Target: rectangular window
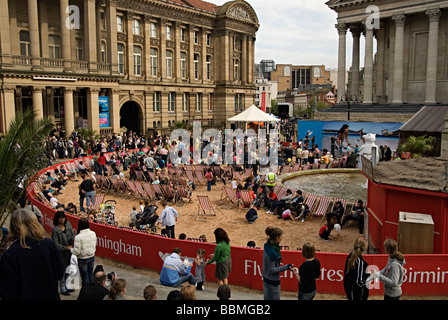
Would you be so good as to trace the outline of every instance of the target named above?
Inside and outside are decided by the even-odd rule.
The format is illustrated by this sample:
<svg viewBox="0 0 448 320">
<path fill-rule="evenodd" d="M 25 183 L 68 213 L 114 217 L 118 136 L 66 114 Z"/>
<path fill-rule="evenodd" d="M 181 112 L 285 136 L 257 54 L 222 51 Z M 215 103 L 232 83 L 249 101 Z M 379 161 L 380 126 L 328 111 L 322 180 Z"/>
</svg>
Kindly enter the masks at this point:
<svg viewBox="0 0 448 320">
<path fill-rule="evenodd" d="M 211 46 L 211 34 L 207 33 L 206 36 L 206 44 L 207 46 Z"/>
<path fill-rule="evenodd" d="M 158 62 L 157 53 L 157 49 L 153 48 L 151 48 L 150 51 L 150 60 L 151 66 L 150 68 L 151 72 L 151 76 L 156 77 L 158 72 Z"/>
<path fill-rule="evenodd" d="M 61 54 L 60 37 L 56 35 L 49 35 L 49 54 L 50 58 L 54 59 L 58 59 L 61 58 Z"/>
<path fill-rule="evenodd" d="M 207 80 L 211 80 L 211 56 L 207 56 L 206 61 L 206 72 Z"/>
<path fill-rule="evenodd" d="M 195 31 L 193 32 L 194 40 L 194 44 L 199 44 L 199 31 Z"/>
<path fill-rule="evenodd" d="M 24 30 L 22 30 L 19 35 L 20 47 L 20 52 L 22 56 L 30 56 L 30 39 L 29 32 Z"/>
<path fill-rule="evenodd" d="M 170 25 L 166 25 L 166 33 L 165 35 L 167 40 L 171 40 L 172 38 L 172 27 Z"/>
<path fill-rule="evenodd" d="M 176 93 L 174 92 L 170 92 L 168 95 L 168 112 L 175 112 L 175 105 Z"/>
<path fill-rule="evenodd" d="M 153 112 L 160 112 L 160 92 L 154 92 L 153 95 Z"/>
<path fill-rule="evenodd" d="M 166 52 L 166 77 L 168 78 L 172 78 L 173 74 L 172 59 L 172 51 L 168 50 Z"/>
<path fill-rule="evenodd" d="M 78 38 L 77 40 L 76 38 L 76 57 L 78 61 L 82 61 L 84 59 L 83 40 Z"/>
<path fill-rule="evenodd" d="M 150 37 L 152 37 L 156 38 L 157 36 L 157 24 L 153 22 L 151 22 L 150 25 Z"/>
<path fill-rule="evenodd" d="M 194 57 L 194 79 L 199 79 L 199 74 L 200 70 L 199 65 L 199 54 L 196 54 L 195 52 Z"/>
<path fill-rule="evenodd" d="M 196 104 L 195 108 L 196 112 L 200 112 L 202 108 L 201 109 L 202 105 L 202 93 L 197 93 L 196 96 Z"/>
<path fill-rule="evenodd" d="M 182 111 L 185 112 L 189 112 L 189 93 L 183 93 L 182 98 Z"/>
<path fill-rule="evenodd" d="M 100 26 L 101 30 L 106 30 L 106 20 L 105 13 L 106 12 L 102 11 L 100 13 Z"/>
<path fill-rule="evenodd" d="M 134 34 L 136 35 L 140 35 L 141 33 L 141 20 L 139 19 L 133 19 L 132 23 L 133 33 Z"/>
<path fill-rule="evenodd" d="M 141 75 L 141 60 L 142 48 L 139 46 L 134 46 L 134 74 L 137 75 Z"/>
<path fill-rule="evenodd" d="M 180 31 L 180 41 L 182 42 L 186 42 L 186 30 L 185 28 L 181 28 Z"/>
<path fill-rule="evenodd" d="M 187 69 L 187 65 L 186 54 L 185 52 L 181 52 L 180 55 L 180 65 L 181 77 L 182 79 L 186 79 L 187 75 L 186 71 Z"/>
<path fill-rule="evenodd" d="M 106 62 L 106 43 L 105 41 L 101 41 L 101 62 Z"/>
<path fill-rule="evenodd" d="M 240 74 L 239 61 L 240 60 L 236 59 L 234 61 L 234 80 L 236 81 L 240 80 Z"/>
<path fill-rule="evenodd" d="M 124 66 L 125 60 L 125 47 L 123 44 L 119 43 L 117 44 L 118 62 L 118 69 L 120 74 L 124 74 L 125 64 Z"/>
<path fill-rule="evenodd" d="M 213 112 L 214 106 L 214 96 L 211 92 L 209 95 L 208 111 L 211 112 Z"/>
<path fill-rule="evenodd" d="M 235 108 L 235 112 L 242 111 L 243 109 L 243 94 L 236 94 L 234 98 Z"/>
<path fill-rule="evenodd" d="M 119 15 L 117 15 L 117 32 L 124 32 L 123 16 Z"/>
</svg>

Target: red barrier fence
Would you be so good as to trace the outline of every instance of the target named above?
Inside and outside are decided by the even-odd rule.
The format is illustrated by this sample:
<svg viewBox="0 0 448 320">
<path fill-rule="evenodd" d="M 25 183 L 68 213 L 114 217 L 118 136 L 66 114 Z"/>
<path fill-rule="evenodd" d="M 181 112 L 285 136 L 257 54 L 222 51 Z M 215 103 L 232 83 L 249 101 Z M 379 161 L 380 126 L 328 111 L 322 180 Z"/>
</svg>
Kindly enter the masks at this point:
<svg viewBox="0 0 448 320">
<path fill-rule="evenodd" d="M 95 231 L 98 237 L 96 256 L 109 259 L 136 267 L 160 272 L 164 258 L 172 252 L 173 248 L 178 247 L 182 249 L 182 256 L 193 259 L 196 255 L 196 250 L 201 248 L 206 250 L 205 257 L 214 252 L 215 244 L 165 238 L 148 234 L 91 222 L 91 230 Z M 406 255 L 405 275 L 403 286 L 403 294 L 410 296 L 431 296 L 448 295 L 448 255 Z M 229 277 L 229 283 L 257 290 L 263 290 L 262 273 L 263 249 L 257 249 L 231 246 L 232 270 Z M 323 253 L 317 253 L 316 258 L 321 262 L 321 275 L 317 282 L 317 289 L 318 293 L 339 294 L 345 294 L 343 288 L 344 267 L 347 254 Z M 33 197 L 34 193 L 33 188 L 28 189 L 28 199 L 41 210 L 44 217 L 44 226 L 49 233 L 52 229 L 55 210 L 49 208 Z M 281 287 L 283 291 L 289 291 L 293 292 L 298 290 L 298 282 L 291 271 L 285 271 L 282 275 Z M 282 251 L 283 263 L 293 263 L 296 268 L 305 260 L 299 251 Z M 369 266 L 377 266 L 381 269 L 387 264 L 387 255 L 363 255 Z M 206 267 L 206 281 L 216 281 L 214 274 L 215 264 Z M 374 288 L 370 291 L 370 295 L 383 295 L 383 284 L 376 284 Z M 79 221 L 78 217 L 66 215 L 72 226 L 76 229 Z M 56 169 L 59 165 L 45 169 Z"/>
</svg>

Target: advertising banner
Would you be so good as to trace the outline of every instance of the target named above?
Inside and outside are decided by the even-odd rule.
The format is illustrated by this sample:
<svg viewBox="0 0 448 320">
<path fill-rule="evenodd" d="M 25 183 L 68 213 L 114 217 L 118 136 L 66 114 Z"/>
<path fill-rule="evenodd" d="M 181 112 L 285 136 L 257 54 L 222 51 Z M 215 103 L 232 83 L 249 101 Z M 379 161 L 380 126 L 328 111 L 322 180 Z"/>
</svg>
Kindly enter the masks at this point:
<svg viewBox="0 0 448 320">
<path fill-rule="evenodd" d="M 109 97 L 105 96 L 99 96 L 99 120 L 100 128 L 105 128 L 110 127 L 109 120 Z"/>
</svg>

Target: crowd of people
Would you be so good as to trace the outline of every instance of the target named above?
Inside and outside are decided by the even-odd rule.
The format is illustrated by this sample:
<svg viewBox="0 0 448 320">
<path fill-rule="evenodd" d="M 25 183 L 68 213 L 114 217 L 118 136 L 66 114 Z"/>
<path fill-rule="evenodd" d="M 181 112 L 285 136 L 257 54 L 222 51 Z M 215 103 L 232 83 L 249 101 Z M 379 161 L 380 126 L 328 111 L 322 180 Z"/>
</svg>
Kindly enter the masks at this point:
<svg viewBox="0 0 448 320">
<path fill-rule="evenodd" d="M 187 145 L 180 139 L 171 142 L 169 137 L 156 135 L 147 141 L 142 135 L 131 133 L 99 139 L 90 138 L 86 140 L 74 130 L 70 137 L 57 139 L 51 135 L 47 141 L 49 160 L 95 155 L 87 167 L 81 161 L 76 171 L 81 174 L 82 180 L 79 186 L 80 210 L 72 203 L 65 205 L 58 202 L 55 195 L 63 189 L 69 173 L 61 169 L 54 176 L 48 175 L 48 183 L 44 183 L 44 193 L 56 211 L 53 230 L 50 239 L 46 236 L 38 215 L 28 209 L 18 209 L 12 213 L 8 239 L 10 245 L 0 258 L 0 299 L 29 299 L 38 298 L 59 299 L 59 294 L 70 295 L 71 291 L 66 285 L 70 274 L 70 268 L 78 269 L 82 280 L 80 298 L 96 296 L 111 300 L 125 299 L 127 282 L 112 275 L 105 275 L 104 270 L 94 270 L 96 235 L 89 227 L 89 222 L 95 221 L 97 212 L 90 212 L 95 191 L 95 183 L 87 176 L 88 166 L 100 175 L 110 175 L 105 166 L 111 166 L 115 177 L 122 178 L 129 169 L 129 178 L 133 180 L 135 171 L 141 171 L 151 180 L 150 172 L 155 173 L 156 179 L 150 182 L 172 184 L 165 170 L 187 164 L 180 157 L 177 163 L 172 162 L 169 155 L 173 148 L 177 154 L 182 155 Z M 246 177 L 244 181 L 236 181 L 218 164 L 212 147 L 209 155 L 201 164 L 215 166 L 223 170 L 208 171 L 207 186 L 208 191 L 219 181 L 231 184 L 237 196 L 241 190 L 252 191 L 253 201 L 247 208 L 246 218 L 249 223 L 255 223 L 260 207 L 265 207 L 268 213 L 278 214 L 280 219 L 304 221 L 310 209 L 304 203 L 302 192 L 298 189 L 295 194 L 289 189 L 280 200 L 274 192 L 277 172 L 268 171 L 263 182 L 260 174 L 263 167 L 269 168 L 269 164 L 247 163 L 250 151 L 246 148 L 238 154 L 235 147 L 233 157 L 241 157 L 244 163 L 231 165 L 233 171 L 241 172 L 252 168 L 252 174 Z M 194 290 L 203 290 L 205 278 L 204 268 L 216 261 L 215 276 L 219 284 L 218 297 L 230 297 L 227 279 L 232 268 L 229 236 L 219 227 L 215 232 L 216 252 L 206 261 L 203 250 L 198 250 L 196 259 L 192 261 L 180 260 L 180 248 L 174 248 L 172 254 L 166 258 L 160 276 L 160 282 L 164 285 L 175 287 L 183 286 L 180 292 L 183 299 L 194 297 Z M 316 293 L 315 280 L 319 278 L 320 264 L 315 257 L 314 245 L 308 242 L 303 245 L 302 253 L 306 261 L 298 268 L 282 262 L 280 246 L 283 230 L 269 226 L 266 230 L 267 240 L 263 248 L 263 276 L 264 298 L 268 300 L 280 299 L 280 273 L 288 269 L 293 271 L 298 281 L 298 299 L 313 299 Z M 331 151 L 320 150 L 309 135 L 296 146 L 279 147 L 278 166 L 320 162 L 329 165 L 334 157 Z M 358 240 L 347 260 L 344 281 L 347 296 L 349 300 L 365 299 L 365 292 L 355 292 L 358 287 L 367 288 L 367 276 L 360 280 L 351 275 L 356 267 L 365 269 L 366 264 L 361 255 L 366 251 L 365 240 Z M 404 258 L 398 251 L 395 244 L 388 243 L 386 250 L 394 261 L 390 261 L 389 269 L 370 275 L 388 284 L 391 288 L 386 297 L 400 298 Z M 319 236 L 327 242 L 335 225 L 332 219 L 342 228 L 348 220 L 357 220 L 361 234 L 363 230 L 363 201 L 356 204 L 351 213 L 345 216 L 338 203 L 327 217 L 327 224 L 319 230 Z M 175 238 L 176 210 L 162 201 L 163 211 L 157 220 L 165 229 L 169 237 Z M 76 236 L 64 213 L 81 214 Z M 131 212 L 130 225 L 140 219 L 148 206 L 143 204 Z M 190 141 L 190 152 L 195 143 L 200 143 L 203 148 L 214 141 L 213 140 Z M 145 290 L 144 297 L 156 297 L 156 289 L 149 287 Z M 32 264 L 29 260 L 39 256 L 45 257 L 40 265 Z M 45 287 L 46 292 L 29 290 L 29 286 L 36 288 Z M 115 152 L 108 161 L 103 155 L 108 152 Z M 196 186 L 191 181 L 187 186 L 195 191 Z M 26 271 L 27 275 L 17 274 L 16 270 Z M 234 146 L 239 144 L 238 138 L 233 139 Z M 26 249 L 32 249 L 32 255 L 26 254 Z M 20 281 L 21 277 L 26 277 L 30 282 Z M 196 274 L 190 274 L 194 265 Z M 51 266 L 44 261 L 54 261 Z M 103 284 L 109 279 L 109 287 Z M 82 204 L 86 198 L 86 209 Z"/>
</svg>

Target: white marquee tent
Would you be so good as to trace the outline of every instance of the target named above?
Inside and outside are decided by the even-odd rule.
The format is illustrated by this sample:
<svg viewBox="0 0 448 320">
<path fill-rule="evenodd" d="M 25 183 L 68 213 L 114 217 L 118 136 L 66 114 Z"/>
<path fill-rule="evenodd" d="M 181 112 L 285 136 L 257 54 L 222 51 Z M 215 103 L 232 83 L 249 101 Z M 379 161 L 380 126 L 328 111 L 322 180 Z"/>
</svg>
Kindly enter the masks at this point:
<svg viewBox="0 0 448 320">
<path fill-rule="evenodd" d="M 252 122 L 278 122 L 281 120 L 273 116 L 268 114 L 263 111 L 253 104 L 252 106 L 247 109 L 239 114 L 231 118 L 227 119 L 228 122 L 247 122 L 245 123 Z"/>
</svg>

